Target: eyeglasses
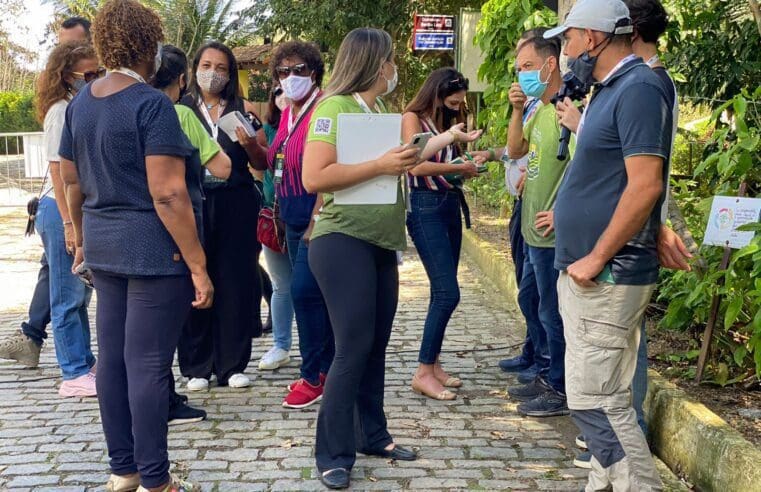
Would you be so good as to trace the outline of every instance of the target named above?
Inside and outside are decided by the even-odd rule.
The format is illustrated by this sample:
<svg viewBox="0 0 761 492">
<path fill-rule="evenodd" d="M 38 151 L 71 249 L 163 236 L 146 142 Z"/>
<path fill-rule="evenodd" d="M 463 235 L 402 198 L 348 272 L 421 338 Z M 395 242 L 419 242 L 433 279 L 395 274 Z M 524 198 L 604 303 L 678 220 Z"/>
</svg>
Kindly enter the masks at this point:
<svg viewBox="0 0 761 492">
<path fill-rule="evenodd" d="M 308 75 L 309 71 L 308 66 L 304 63 L 291 66 L 282 66 L 276 67 L 275 71 L 278 75 L 280 79 L 285 79 L 291 74 L 298 76 L 304 76 Z"/>
<path fill-rule="evenodd" d="M 469 80 L 466 78 L 461 78 L 459 77 L 446 82 L 442 85 L 442 89 L 447 90 L 463 90 L 468 91 L 469 87 Z"/>
<path fill-rule="evenodd" d="M 103 66 L 94 71 L 80 72 L 76 72 L 72 71 L 71 74 L 75 76 L 83 78 L 88 83 L 99 78 L 103 77 L 108 72 Z"/>
</svg>

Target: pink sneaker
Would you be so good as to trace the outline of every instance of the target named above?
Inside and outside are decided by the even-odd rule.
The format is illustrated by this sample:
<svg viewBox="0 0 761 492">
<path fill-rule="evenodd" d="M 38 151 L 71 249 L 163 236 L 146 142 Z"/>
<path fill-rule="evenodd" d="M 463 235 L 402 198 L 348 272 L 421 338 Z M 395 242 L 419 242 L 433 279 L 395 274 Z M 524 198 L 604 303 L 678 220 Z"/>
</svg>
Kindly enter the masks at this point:
<svg viewBox="0 0 761 492">
<path fill-rule="evenodd" d="M 59 395 L 62 397 L 93 397 L 97 396 L 96 387 L 96 379 L 94 375 L 88 372 L 88 373 L 72 380 L 65 380 L 61 385 L 59 389 Z"/>
</svg>

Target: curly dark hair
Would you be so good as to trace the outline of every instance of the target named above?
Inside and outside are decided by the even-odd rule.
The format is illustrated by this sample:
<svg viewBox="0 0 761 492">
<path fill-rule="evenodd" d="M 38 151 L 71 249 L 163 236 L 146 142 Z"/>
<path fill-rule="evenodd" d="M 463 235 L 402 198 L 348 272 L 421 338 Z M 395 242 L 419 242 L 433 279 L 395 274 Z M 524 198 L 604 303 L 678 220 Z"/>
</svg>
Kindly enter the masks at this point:
<svg viewBox="0 0 761 492">
<path fill-rule="evenodd" d="M 281 64 L 284 59 L 291 57 L 298 57 L 304 60 L 307 65 L 315 74 L 315 84 L 321 88 L 325 69 L 324 63 L 317 44 L 295 40 L 283 43 L 276 48 L 270 63 L 270 68 L 273 79 L 278 81 L 278 76 L 276 69 Z"/>
<path fill-rule="evenodd" d="M 113 69 L 121 67 L 132 68 L 142 63 L 148 62 L 153 63 L 157 50 L 157 44 L 164 40 L 162 21 L 156 12 L 135 0 L 110 0 L 100 8 L 94 21 L 93 30 L 94 45 L 101 61 L 106 68 Z"/>
</svg>

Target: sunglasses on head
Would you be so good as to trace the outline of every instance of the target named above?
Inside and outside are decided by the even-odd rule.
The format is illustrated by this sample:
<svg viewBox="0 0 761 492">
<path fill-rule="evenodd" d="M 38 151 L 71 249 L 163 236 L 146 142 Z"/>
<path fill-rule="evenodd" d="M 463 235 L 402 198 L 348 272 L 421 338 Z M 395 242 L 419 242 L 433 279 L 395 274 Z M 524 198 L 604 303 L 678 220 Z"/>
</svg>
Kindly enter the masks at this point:
<svg viewBox="0 0 761 492">
<path fill-rule="evenodd" d="M 468 91 L 469 87 L 469 79 L 459 77 L 446 82 L 441 86 L 445 90 L 463 90 Z"/>
<path fill-rule="evenodd" d="M 286 78 L 291 74 L 298 76 L 305 76 L 309 74 L 309 68 L 305 63 L 301 63 L 296 65 L 290 66 L 280 66 L 275 69 L 280 79 Z"/>
<path fill-rule="evenodd" d="M 103 77 L 107 72 L 106 68 L 101 67 L 96 70 L 97 71 L 77 72 L 74 71 L 70 73 L 75 76 L 83 78 L 88 83 L 99 78 Z"/>
</svg>

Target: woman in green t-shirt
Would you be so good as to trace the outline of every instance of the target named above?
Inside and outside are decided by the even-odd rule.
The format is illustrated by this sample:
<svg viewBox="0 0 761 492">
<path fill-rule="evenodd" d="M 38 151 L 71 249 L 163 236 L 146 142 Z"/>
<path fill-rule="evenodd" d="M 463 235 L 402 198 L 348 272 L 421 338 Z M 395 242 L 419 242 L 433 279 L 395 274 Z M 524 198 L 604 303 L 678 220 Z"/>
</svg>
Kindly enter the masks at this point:
<svg viewBox="0 0 761 492">
<path fill-rule="evenodd" d="M 382 112 L 383 104 L 378 98 L 393 91 L 398 82 L 391 37 L 385 31 L 361 27 L 349 33 L 340 46 L 326 95 L 316 108 L 311 120 L 304 154 L 302 179 L 306 191 L 323 194 L 324 203 L 313 230 L 309 251 L 309 263 L 325 299 L 334 331 L 336 353 L 326 381 L 318 418 L 315 456 L 321 480 L 328 488 L 347 488 L 357 452 L 399 460 L 414 460 L 417 456 L 414 452 L 395 445 L 388 431 L 383 407 L 385 356 L 398 300 L 398 272 L 396 251 L 406 249 L 405 210 L 400 184 L 396 203 L 388 205 L 336 205 L 332 193 L 380 176 L 400 176 L 415 166 L 420 158 L 439 150 L 457 138 L 469 138 L 457 127 L 431 140 L 421 156 L 414 150 L 402 146 L 391 149 L 381 157 L 360 164 L 346 165 L 337 162 L 336 145 L 337 116 L 341 113 Z"/>
</svg>

